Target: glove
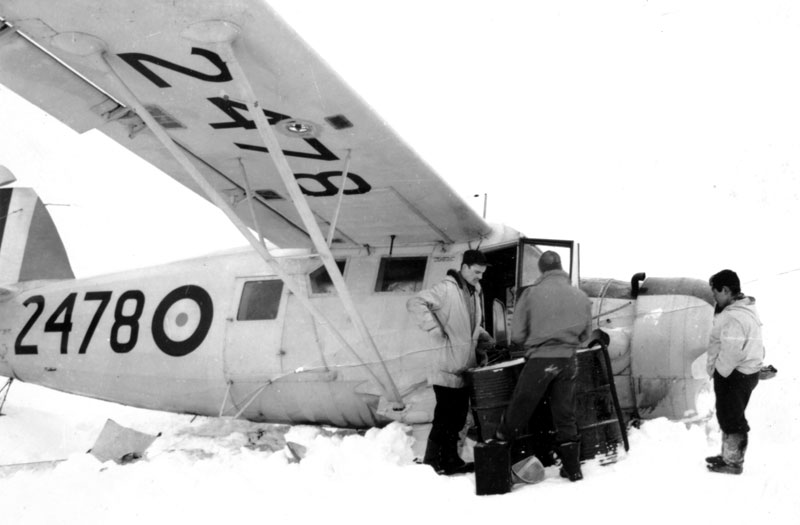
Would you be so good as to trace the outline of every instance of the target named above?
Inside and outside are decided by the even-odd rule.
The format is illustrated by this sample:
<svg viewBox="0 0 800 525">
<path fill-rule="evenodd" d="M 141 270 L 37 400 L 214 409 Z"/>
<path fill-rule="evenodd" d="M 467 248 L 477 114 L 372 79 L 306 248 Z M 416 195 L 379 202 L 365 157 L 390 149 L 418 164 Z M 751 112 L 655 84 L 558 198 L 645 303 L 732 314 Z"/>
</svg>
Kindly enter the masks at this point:
<svg viewBox="0 0 800 525">
<path fill-rule="evenodd" d="M 761 368 L 759 372 L 759 380 L 767 380 L 775 377 L 778 371 L 773 365 L 768 365 Z"/>
</svg>

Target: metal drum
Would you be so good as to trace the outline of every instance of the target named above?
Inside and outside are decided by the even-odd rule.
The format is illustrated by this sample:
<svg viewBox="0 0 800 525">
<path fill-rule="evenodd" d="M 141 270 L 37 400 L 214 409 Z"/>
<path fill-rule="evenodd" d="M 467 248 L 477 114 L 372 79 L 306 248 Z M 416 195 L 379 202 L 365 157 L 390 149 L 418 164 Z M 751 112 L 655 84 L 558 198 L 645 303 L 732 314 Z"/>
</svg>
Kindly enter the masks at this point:
<svg viewBox="0 0 800 525">
<path fill-rule="evenodd" d="M 493 437 L 514 391 L 518 377 L 524 365 L 524 360 L 520 358 L 514 360 L 468 370 L 465 375 L 469 390 L 472 410 L 479 433 L 480 441 L 485 441 Z"/>
</svg>

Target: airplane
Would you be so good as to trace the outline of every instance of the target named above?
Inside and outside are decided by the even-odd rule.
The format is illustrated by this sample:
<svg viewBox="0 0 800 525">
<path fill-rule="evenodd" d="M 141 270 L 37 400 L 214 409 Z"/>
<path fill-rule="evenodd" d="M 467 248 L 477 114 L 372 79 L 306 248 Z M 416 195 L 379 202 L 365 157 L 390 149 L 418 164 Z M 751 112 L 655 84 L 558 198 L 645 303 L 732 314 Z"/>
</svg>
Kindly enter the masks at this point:
<svg viewBox="0 0 800 525">
<path fill-rule="evenodd" d="M 266 3 L 257 0 L 160 2 L 93 1 L 4 0 L 0 6 L 0 82 L 81 134 L 95 128 L 221 209 L 250 246 L 166 265 L 76 280 L 53 220 L 33 189 L 7 186 L 13 177 L 7 173 L 0 191 L 0 375 L 67 392 L 143 408 L 265 422 L 305 423 L 364 428 L 397 421 L 423 428 L 432 421 L 434 398 L 425 376 L 438 349 L 405 310 L 412 294 L 439 282 L 467 249 L 481 248 L 491 264 L 482 281 L 487 329 L 501 342 L 507 339 L 515 293 L 538 277 L 536 261 L 545 249 L 560 252 L 572 279 L 592 300 L 594 326 L 607 334 L 615 384 L 623 410 L 630 419 L 663 417 L 688 420 L 702 416 L 710 390 L 703 359 L 715 309 L 707 283 L 696 279 L 634 276 L 629 280 L 581 277 L 578 242 L 529 238 L 508 226 L 487 223 L 387 126 Z"/>
</svg>

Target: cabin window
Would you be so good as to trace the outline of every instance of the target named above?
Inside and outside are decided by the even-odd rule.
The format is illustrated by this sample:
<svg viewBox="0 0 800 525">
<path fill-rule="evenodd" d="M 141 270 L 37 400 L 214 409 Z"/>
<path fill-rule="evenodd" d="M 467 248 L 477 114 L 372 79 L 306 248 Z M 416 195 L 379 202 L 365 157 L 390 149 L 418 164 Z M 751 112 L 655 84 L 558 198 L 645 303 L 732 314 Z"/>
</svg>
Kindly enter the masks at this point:
<svg viewBox="0 0 800 525">
<path fill-rule="evenodd" d="M 250 320 L 271 320 L 276 319 L 280 303 L 283 287 L 282 280 L 270 280 L 248 281 L 244 284 L 240 303 L 237 316 L 237 320 L 243 321 Z"/>
<path fill-rule="evenodd" d="M 427 262 L 427 257 L 389 257 L 381 260 L 375 291 L 380 292 L 416 292 L 421 290 L 423 284 Z"/>
<path fill-rule="evenodd" d="M 314 294 L 320 294 L 335 293 L 335 288 L 325 266 L 321 266 L 309 274 L 311 291 Z M 339 269 L 340 273 L 344 274 L 346 264 L 346 260 L 337 260 L 336 264 Z"/>
</svg>

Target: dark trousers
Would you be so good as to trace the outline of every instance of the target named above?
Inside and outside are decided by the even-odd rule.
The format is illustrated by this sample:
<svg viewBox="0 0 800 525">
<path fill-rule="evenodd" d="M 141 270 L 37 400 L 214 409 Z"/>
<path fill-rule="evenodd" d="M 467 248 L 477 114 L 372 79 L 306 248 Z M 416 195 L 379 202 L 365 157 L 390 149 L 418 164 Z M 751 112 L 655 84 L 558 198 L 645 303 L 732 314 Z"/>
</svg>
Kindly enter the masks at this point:
<svg viewBox="0 0 800 525">
<path fill-rule="evenodd" d="M 453 388 L 435 385 L 433 387 L 436 399 L 432 427 L 429 437 L 431 441 L 441 445 L 457 441 L 459 433 L 465 425 L 469 406 L 469 392 L 467 388 Z"/>
<path fill-rule="evenodd" d="M 750 429 L 744 413 L 748 403 L 752 392 L 757 385 L 759 380 L 758 373 L 745 375 L 735 369 L 726 379 L 715 370 L 713 379 L 716 399 L 716 415 L 722 431 L 727 434 L 747 433 Z"/>
<path fill-rule="evenodd" d="M 573 356 L 562 358 L 532 358 L 528 359 L 521 373 L 510 402 L 506 410 L 500 429 L 505 438 L 512 439 L 528 433 L 528 424 L 537 406 L 545 396 L 548 400 L 556 433 L 556 443 L 579 441 L 575 412 L 575 381 L 577 373 L 577 358 Z"/>
</svg>

